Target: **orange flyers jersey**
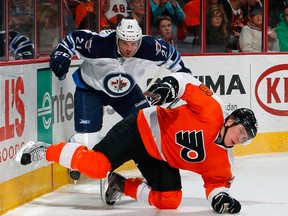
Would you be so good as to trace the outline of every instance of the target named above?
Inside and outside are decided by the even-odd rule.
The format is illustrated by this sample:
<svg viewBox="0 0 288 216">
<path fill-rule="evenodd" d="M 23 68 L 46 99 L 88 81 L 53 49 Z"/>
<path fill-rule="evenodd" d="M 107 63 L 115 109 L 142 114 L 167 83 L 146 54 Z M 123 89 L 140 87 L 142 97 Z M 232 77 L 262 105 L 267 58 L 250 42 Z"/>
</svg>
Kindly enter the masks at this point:
<svg viewBox="0 0 288 216">
<path fill-rule="evenodd" d="M 149 154 L 157 159 L 166 161 L 171 167 L 192 171 L 201 175 L 203 179 L 207 197 L 213 189 L 224 187 L 229 187 L 229 182 L 232 178 L 232 174 L 230 168 L 230 164 L 228 152 L 229 150 L 222 146 L 214 143 L 218 136 L 220 130 L 224 123 L 225 118 L 221 101 L 217 96 L 213 95 L 212 91 L 190 74 L 180 73 L 174 73 L 172 76 L 178 80 L 179 86 L 178 96 L 187 103 L 172 109 L 163 108 L 159 106 L 150 107 L 140 111 L 137 122 L 140 133 L 146 148 Z"/>
</svg>

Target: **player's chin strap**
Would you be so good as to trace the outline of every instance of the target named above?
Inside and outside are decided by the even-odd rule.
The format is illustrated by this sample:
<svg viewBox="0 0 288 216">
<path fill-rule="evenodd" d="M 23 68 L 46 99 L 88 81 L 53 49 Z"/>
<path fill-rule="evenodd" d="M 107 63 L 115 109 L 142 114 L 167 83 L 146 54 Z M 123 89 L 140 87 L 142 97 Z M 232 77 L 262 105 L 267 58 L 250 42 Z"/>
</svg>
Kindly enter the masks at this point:
<svg viewBox="0 0 288 216">
<path fill-rule="evenodd" d="M 230 147 L 225 146 L 224 141 L 224 140 L 226 136 L 227 131 L 230 127 L 234 126 L 234 123 L 229 126 L 225 126 L 225 122 L 224 125 L 224 130 L 223 139 L 221 136 L 220 131 L 219 134 L 215 142 L 217 144 L 224 146 L 226 148 L 231 148 L 234 146 L 228 146 Z"/>
</svg>

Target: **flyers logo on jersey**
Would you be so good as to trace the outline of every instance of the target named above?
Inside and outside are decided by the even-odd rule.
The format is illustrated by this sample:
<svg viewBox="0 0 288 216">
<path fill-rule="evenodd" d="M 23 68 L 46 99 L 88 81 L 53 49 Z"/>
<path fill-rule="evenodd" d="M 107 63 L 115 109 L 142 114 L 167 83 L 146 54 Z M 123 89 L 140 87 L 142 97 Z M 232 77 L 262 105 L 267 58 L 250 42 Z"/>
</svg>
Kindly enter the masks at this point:
<svg viewBox="0 0 288 216">
<path fill-rule="evenodd" d="M 182 147 L 181 152 L 180 150 L 180 155 L 182 159 L 188 162 L 200 162 L 204 160 L 205 158 L 204 140 L 203 135 L 203 131 L 198 131 L 198 132 L 194 130 L 195 131 L 179 131 L 176 135 L 176 143 Z"/>
</svg>

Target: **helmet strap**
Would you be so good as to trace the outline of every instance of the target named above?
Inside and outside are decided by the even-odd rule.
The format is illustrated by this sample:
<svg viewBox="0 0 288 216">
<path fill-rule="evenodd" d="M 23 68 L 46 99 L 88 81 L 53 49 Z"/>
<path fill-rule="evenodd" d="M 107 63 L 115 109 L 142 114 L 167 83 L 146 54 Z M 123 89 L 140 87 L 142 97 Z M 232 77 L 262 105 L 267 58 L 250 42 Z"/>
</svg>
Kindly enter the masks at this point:
<svg viewBox="0 0 288 216">
<path fill-rule="evenodd" d="M 227 146 L 224 144 L 224 140 L 226 136 L 227 132 L 230 127 L 234 126 L 234 123 L 233 123 L 229 126 L 225 126 L 225 124 L 223 125 L 224 127 L 224 133 L 222 138 L 220 132 L 219 135 L 217 139 L 216 138 L 216 143 L 225 147 L 226 148 L 231 148 L 234 146 Z"/>
<path fill-rule="evenodd" d="M 227 146 L 224 144 L 224 140 L 226 136 L 228 129 L 234 125 L 234 123 L 233 123 L 229 126 L 225 126 L 224 124 L 224 132 L 222 142 L 223 146 L 227 148 L 231 148 L 234 146 Z"/>
</svg>

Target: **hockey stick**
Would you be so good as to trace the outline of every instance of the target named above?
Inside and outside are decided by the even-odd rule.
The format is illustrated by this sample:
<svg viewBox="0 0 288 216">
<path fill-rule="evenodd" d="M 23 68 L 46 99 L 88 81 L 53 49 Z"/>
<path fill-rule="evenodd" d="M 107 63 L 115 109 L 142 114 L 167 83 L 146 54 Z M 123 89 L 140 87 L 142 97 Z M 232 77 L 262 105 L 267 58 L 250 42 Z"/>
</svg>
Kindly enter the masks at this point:
<svg viewBox="0 0 288 216">
<path fill-rule="evenodd" d="M 180 100 L 180 98 L 176 98 L 166 107 L 169 109 L 173 108 Z"/>
<path fill-rule="evenodd" d="M 160 76 L 162 72 L 166 69 L 166 63 L 162 65 L 158 68 L 153 77 L 149 83 L 143 91 L 144 93 L 144 95 L 155 82 Z"/>
</svg>

